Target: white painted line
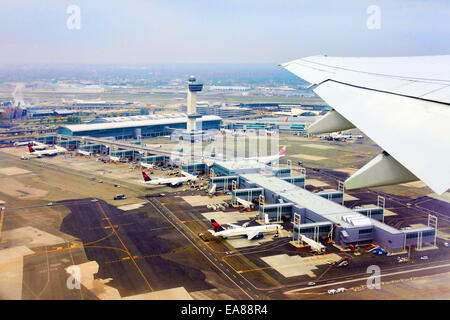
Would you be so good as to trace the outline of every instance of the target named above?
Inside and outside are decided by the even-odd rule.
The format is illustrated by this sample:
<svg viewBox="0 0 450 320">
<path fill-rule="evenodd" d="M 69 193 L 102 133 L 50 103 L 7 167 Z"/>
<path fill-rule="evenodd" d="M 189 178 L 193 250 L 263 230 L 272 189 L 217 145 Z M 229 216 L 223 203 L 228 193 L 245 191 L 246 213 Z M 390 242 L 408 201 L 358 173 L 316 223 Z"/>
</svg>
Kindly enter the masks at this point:
<svg viewBox="0 0 450 320">
<path fill-rule="evenodd" d="M 380 278 L 388 276 L 396 275 L 400 274 L 409 273 L 426 270 L 439 268 L 446 267 L 450 266 L 450 264 L 444 264 L 446 265 L 442 265 L 427 267 L 416 269 L 412 269 L 403 271 L 395 272 L 384 274 L 379 275 Z M 359 281 L 368 279 L 369 278 L 373 276 L 368 276 L 366 277 L 365 277 L 349 280 L 337 282 L 333 282 L 322 285 L 318 285 L 313 287 L 314 289 L 316 288 L 325 287 L 333 285 L 337 285 L 347 283 Z M 304 288 L 296 289 L 288 291 L 287 292 L 287 293 L 291 293 L 301 291 L 310 290 L 313 288 L 311 287 L 308 287 Z"/>
</svg>

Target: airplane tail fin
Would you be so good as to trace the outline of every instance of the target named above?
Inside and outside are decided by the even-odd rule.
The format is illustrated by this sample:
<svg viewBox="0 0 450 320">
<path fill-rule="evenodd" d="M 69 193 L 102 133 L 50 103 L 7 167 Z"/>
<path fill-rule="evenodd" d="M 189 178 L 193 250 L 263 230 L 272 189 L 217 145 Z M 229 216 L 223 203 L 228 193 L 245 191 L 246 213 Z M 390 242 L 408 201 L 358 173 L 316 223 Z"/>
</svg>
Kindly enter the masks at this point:
<svg viewBox="0 0 450 320">
<path fill-rule="evenodd" d="M 151 181 L 151 178 L 143 171 L 142 170 L 142 174 L 145 182 Z"/>
<path fill-rule="evenodd" d="M 28 143 L 28 148 L 30 153 L 35 152 L 34 147 L 33 149 L 31 142 L 29 145 Z"/>
<path fill-rule="evenodd" d="M 284 156 L 286 151 L 286 146 L 283 146 L 281 150 L 279 152 L 279 156 Z"/>
<path fill-rule="evenodd" d="M 211 219 L 211 221 L 214 232 L 217 232 L 225 230 L 222 226 L 213 219 Z"/>
</svg>

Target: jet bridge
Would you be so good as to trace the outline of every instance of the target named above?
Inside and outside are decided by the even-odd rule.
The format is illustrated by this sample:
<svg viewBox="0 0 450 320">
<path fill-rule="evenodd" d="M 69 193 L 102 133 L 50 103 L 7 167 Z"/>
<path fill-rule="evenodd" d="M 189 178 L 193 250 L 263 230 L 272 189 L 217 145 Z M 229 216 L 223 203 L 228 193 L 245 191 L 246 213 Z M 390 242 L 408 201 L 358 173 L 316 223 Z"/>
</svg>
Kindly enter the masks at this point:
<svg viewBox="0 0 450 320">
<path fill-rule="evenodd" d="M 326 199 L 330 200 L 337 203 L 342 203 L 343 201 L 344 194 L 343 191 L 333 190 L 326 190 L 322 191 L 317 193 L 317 194 L 322 197 Z"/>
<path fill-rule="evenodd" d="M 369 218 L 371 218 L 379 221 L 383 221 L 384 219 L 384 208 L 376 206 L 366 206 L 364 207 L 357 207 L 353 209 L 355 211 Z"/>
<path fill-rule="evenodd" d="M 87 151 L 91 153 L 91 154 L 100 153 L 106 153 L 108 152 L 108 148 L 104 145 L 100 144 L 83 144 L 81 145 L 80 145 L 79 149 L 83 151 Z"/>
<path fill-rule="evenodd" d="M 305 176 L 290 176 L 288 177 L 281 177 L 280 179 L 288 182 L 295 185 L 300 187 L 304 187 L 305 185 Z"/>
<path fill-rule="evenodd" d="M 269 219 L 270 220 L 274 220 L 278 222 L 282 221 L 281 217 L 284 215 L 288 215 L 292 216 L 294 203 L 279 203 L 275 204 L 265 204 L 260 206 L 259 211 L 260 220 L 264 221 L 265 217 L 266 213 Z"/>
<path fill-rule="evenodd" d="M 235 198 L 238 197 L 245 200 L 250 201 L 250 202 L 256 199 L 258 199 L 261 194 L 264 194 L 264 189 L 262 188 L 249 188 L 247 189 L 238 189 L 232 190 L 232 198 L 233 202 L 235 202 Z"/>
<path fill-rule="evenodd" d="M 301 224 L 301 217 L 297 212 L 294 216 L 294 229 L 293 242 L 300 247 L 301 243 L 305 243 L 310 246 L 312 250 L 323 252 L 325 251 L 325 247 L 319 241 L 320 236 L 324 235 L 328 235 L 329 238 L 333 238 L 332 237 L 333 224 L 328 221 L 319 222 L 315 223 L 309 223 Z"/>
<path fill-rule="evenodd" d="M 228 190 L 232 189 L 233 181 L 237 184 L 238 184 L 239 180 L 238 176 L 218 176 L 216 177 L 210 177 L 210 185 L 216 184 L 216 188 L 219 189 Z"/>
</svg>

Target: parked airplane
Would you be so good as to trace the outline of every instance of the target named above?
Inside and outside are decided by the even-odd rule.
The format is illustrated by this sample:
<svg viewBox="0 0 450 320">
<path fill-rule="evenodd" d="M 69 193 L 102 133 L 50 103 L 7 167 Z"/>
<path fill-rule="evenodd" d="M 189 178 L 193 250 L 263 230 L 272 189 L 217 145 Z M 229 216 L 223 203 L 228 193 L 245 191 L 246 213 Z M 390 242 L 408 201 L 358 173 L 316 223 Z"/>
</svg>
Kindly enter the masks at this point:
<svg viewBox="0 0 450 320">
<path fill-rule="evenodd" d="M 35 156 L 39 158 L 43 156 L 54 156 L 58 154 L 59 153 L 63 153 L 67 152 L 67 149 L 57 146 L 56 145 L 54 149 L 49 149 L 37 151 L 33 148 L 32 143 L 28 144 L 29 153 L 27 154 L 30 155 Z"/>
<path fill-rule="evenodd" d="M 229 229 L 225 229 L 221 226 L 213 219 L 211 219 L 213 230 L 208 230 L 213 236 L 222 238 L 244 236 L 249 240 L 255 239 L 259 239 L 263 237 L 265 233 L 276 233 L 284 228 L 278 224 L 268 224 L 257 226 L 247 227 L 247 223 L 241 226 L 233 224 L 227 224 L 232 227 Z"/>
<path fill-rule="evenodd" d="M 281 111 L 275 112 L 272 114 L 277 115 L 284 116 L 301 117 L 316 116 L 320 115 L 320 112 L 315 110 L 306 110 L 299 108 L 293 108 L 289 111 Z"/>
<path fill-rule="evenodd" d="M 450 151 L 450 94 L 450 55 L 436 56 L 384 57 L 340 57 L 312 56 L 284 63 L 283 67 L 310 83 L 316 93 L 334 109 L 307 128 L 308 134 L 317 134 L 341 131 L 357 127 L 381 147 L 384 151 L 360 169 L 345 181 L 344 186 L 348 189 L 372 187 L 422 180 L 437 194 L 442 194 L 450 188 L 450 170 L 446 170 Z"/>
<path fill-rule="evenodd" d="M 144 168 L 150 169 L 154 168 L 154 165 L 149 163 L 140 162 L 140 166 Z"/>
<path fill-rule="evenodd" d="M 193 181 L 197 180 L 197 177 L 184 171 L 180 171 L 183 176 L 184 177 L 164 178 L 157 178 L 151 179 L 143 170 L 142 173 L 144 180 L 143 184 L 154 185 L 168 185 L 173 187 L 177 187 L 182 185 L 184 182 Z"/>
<path fill-rule="evenodd" d="M 78 153 L 85 156 L 89 156 L 92 154 L 90 152 L 81 150 L 77 150 L 77 154 Z"/>
<path fill-rule="evenodd" d="M 334 141 L 345 141 L 349 139 L 361 139 L 364 137 L 361 135 L 359 135 L 345 134 L 341 132 L 334 132 L 327 135 L 319 135 L 320 138 L 324 138 L 325 140 Z"/>
<path fill-rule="evenodd" d="M 236 197 L 237 202 L 242 205 L 245 209 L 249 210 L 249 211 L 254 208 L 254 204 L 251 202 L 238 197 Z"/>
<path fill-rule="evenodd" d="M 47 145 L 36 141 L 30 141 L 32 142 L 28 142 L 28 147 L 31 144 L 33 148 L 37 151 L 44 150 L 45 150 L 49 147 Z"/>
<path fill-rule="evenodd" d="M 16 142 L 15 141 L 14 146 L 18 147 L 21 146 L 26 146 L 31 143 L 34 143 L 31 141 L 25 141 L 21 142 Z"/>
</svg>

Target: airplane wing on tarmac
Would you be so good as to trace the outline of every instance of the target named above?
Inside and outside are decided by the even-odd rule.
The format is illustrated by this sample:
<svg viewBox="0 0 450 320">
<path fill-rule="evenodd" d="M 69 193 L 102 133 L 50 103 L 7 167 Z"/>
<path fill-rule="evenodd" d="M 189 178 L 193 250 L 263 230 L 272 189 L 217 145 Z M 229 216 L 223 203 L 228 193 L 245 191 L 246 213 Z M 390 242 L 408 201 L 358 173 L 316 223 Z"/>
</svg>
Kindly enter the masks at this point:
<svg viewBox="0 0 450 320">
<path fill-rule="evenodd" d="M 309 127 L 307 132 L 316 134 L 339 131 L 357 127 L 381 147 L 384 151 L 346 180 L 344 185 L 348 189 L 352 189 L 401 183 L 418 180 L 425 182 L 435 193 L 442 194 L 450 188 L 450 83 L 450 55 L 434 56 L 363 58 L 353 58 L 318 56 L 307 57 L 282 64 L 283 67 L 311 84 L 315 92 L 334 109 Z"/>
</svg>

